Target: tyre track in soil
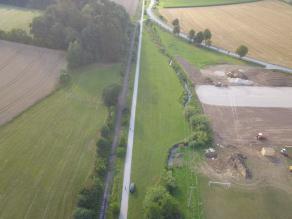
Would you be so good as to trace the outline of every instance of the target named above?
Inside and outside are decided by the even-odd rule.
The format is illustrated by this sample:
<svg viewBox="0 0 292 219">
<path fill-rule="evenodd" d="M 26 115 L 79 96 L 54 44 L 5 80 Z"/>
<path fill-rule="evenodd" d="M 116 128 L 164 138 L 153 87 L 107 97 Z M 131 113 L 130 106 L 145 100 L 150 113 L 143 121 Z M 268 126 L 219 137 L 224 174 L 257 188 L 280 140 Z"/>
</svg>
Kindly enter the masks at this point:
<svg viewBox="0 0 292 219">
<path fill-rule="evenodd" d="M 104 191 L 103 196 L 101 202 L 101 206 L 99 210 L 99 219 L 105 219 L 106 217 L 106 211 L 108 207 L 108 203 L 110 195 L 113 179 L 114 175 L 114 171 L 116 156 L 115 152 L 119 142 L 121 126 L 122 114 L 126 104 L 127 97 L 129 86 L 129 82 L 132 64 L 132 60 L 135 47 L 135 42 L 138 29 L 139 25 L 137 24 L 136 24 L 132 33 L 130 43 L 130 47 L 129 51 L 127 64 L 124 78 L 123 82 L 122 91 L 120 94 L 118 101 L 117 108 L 117 115 L 115 123 L 114 135 L 113 140 L 111 147 L 111 152 L 108 161 L 108 171 L 106 177 L 105 176 Z"/>
</svg>

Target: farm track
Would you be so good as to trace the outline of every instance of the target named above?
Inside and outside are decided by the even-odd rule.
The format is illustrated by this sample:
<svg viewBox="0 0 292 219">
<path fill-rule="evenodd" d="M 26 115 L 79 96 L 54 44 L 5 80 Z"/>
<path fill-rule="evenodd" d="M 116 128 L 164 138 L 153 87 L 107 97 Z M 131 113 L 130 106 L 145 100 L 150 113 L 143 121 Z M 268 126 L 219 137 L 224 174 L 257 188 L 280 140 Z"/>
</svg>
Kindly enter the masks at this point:
<svg viewBox="0 0 292 219">
<path fill-rule="evenodd" d="M 0 56 L 0 103 L 0 125 L 4 124 L 33 104 L 53 91 L 58 81 L 58 75 L 60 74 L 60 70 L 65 66 L 65 54 L 62 52 L 46 49 L 9 42 L 0 41 L 0 47 L 3 52 Z"/>
</svg>

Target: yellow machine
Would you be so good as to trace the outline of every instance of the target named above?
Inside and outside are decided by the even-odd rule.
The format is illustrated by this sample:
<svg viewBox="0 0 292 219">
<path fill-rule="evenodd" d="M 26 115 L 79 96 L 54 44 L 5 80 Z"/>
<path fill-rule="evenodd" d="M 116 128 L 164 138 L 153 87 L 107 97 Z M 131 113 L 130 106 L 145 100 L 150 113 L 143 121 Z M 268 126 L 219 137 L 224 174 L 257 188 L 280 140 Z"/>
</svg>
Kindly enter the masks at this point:
<svg viewBox="0 0 292 219">
<path fill-rule="evenodd" d="M 291 173 L 292 171 L 292 166 L 289 166 L 288 168 Z"/>
</svg>

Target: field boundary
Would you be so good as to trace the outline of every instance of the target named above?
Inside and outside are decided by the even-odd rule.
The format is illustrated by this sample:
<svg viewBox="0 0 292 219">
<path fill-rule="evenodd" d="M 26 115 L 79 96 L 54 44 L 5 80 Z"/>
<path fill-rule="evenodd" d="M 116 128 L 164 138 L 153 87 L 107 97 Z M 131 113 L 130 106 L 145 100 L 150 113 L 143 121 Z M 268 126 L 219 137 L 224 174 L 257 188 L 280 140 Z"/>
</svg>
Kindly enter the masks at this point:
<svg viewBox="0 0 292 219">
<path fill-rule="evenodd" d="M 260 65 L 270 70 L 275 70 L 292 74 L 292 68 L 286 67 L 263 61 L 250 57 L 244 57 L 240 58 L 236 53 L 229 51 L 225 49 L 210 45 L 210 46 L 206 45 L 203 43 L 199 45 L 201 48 L 208 49 L 228 56 L 255 64 Z M 150 20 L 151 20 L 155 23 L 160 27 L 171 33 L 173 32 L 173 28 L 156 16 L 152 9 L 156 4 L 157 3 L 155 0 L 151 0 L 146 12 Z M 178 36 L 179 37 L 184 40 L 188 42 L 190 41 L 187 35 L 187 34 L 181 32 Z"/>
<path fill-rule="evenodd" d="M 183 8 L 197 8 L 214 7 L 222 6 L 233 5 L 242 4 L 246 4 L 262 1 L 264 0 L 249 0 L 251 1 L 242 2 L 226 3 L 209 4 L 205 5 L 197 5 L 181 6 L 169 6 L 163 7 L 161 8 L 170 9 L 174 9 L 178 8 L 176 9 Z"/>
</svg>

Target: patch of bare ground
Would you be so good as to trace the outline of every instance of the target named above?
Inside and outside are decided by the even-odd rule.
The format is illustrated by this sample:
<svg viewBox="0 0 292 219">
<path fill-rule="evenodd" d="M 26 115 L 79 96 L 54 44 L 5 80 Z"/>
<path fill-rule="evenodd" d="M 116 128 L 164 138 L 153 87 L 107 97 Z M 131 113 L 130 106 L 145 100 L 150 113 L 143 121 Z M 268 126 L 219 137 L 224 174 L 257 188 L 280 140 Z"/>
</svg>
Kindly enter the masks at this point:
<svg viewBox="0 0 292 219">
<path fill-rule="evenodd" d="M 243 185 L 267 185 L 267 184 L 275 186 L 288 192 L 292 192 L 292 176 L 288 170 L 287 158 L 280 155 L 280 149 L 285 145 L 290 145 L 292 141 L 292 109 L 237 107 L 228 107 L 203 105 L 204 112 L 209 117 L 213 131 L 216 148 L 218 152 L 218 158 L 214 160 L 207 160 L 202 166 L 201 170 L 211 176 L 222 179 L 232 181 L 235 183 Z M 236 154 L 240 154 L 246 157 L 246 166 L 251 172 L 251 179 L 243 175 L 237 166 L 233 166 L 229 164 L 231 157 Z M 260 151 L 262 147 L 273 147 L 276 151 L 275 157 L 265 157 L 261 155 Z M 260 132 L 264 133 L 266 139 L 262 141 L 256 140 L 256 134 Z"/>
<path fill-rule="evenodd" d="M 129 15 L 133 16 L 134 14 L 135 16 L 136 10 L 138 6 L 139 1 L 137 0 L 111 0 L 114 2 L 123 6 L 129 14 Z"/>
<path fill-rule="evenodd" d="M 280 154 L 281 148 L 286 145 L 292 145 L 292 108 L 279 108 L 239 107 L 217 106 L 203 104 L 204 113 L 208 116 L 214 135 L 214 143 L 217 154 L 217 159 L 205 159 L 197 170 L 211 178 L 221 181 L 228 181 L 241 187 L 253 189 L 270 185 L 278 188 L 292 194 L 292 175 L 288 170 L 288 165 L 287 158 Z M 254 86 L 285 86 L 292 87 L 292 75 L 279 72 L 275 72 L 258 67 L 248 66 L 226 65 L 228 64 L 210 66 L 200 70 L 195 67 L 179 56 L 178 61 L 183 67 L 188 74 L 194 85 L 210 84 L 220 82 L 229 86 L 228 74 L 238 75 L 254 82 Z M 261 155 L 260 151 L 263 147 L 271 147 L 275 149 L 276 153 L 274 157 L 265 157 Z M 256 136 L 261 131 L 267 138 L 263 141 L 257 141 Z"/>
<path fill-rule="evenodd" d="M 199 69 L 195 66 L 189 63 L 188 61 L 181 57 L 177 57 L 177 60 L 187 73 L 194 85 L 210 84 L 214 84 L 220 81 L 222 84 L 229 85 L 228 74 L 231 73 L 235 74 L 239 74 L 248 80 L 254 82 L 254 85 L 259 86 L 265 86 L 288 87 L 292 87 L 292 74 L 285 73 L 264 69 L 264 68 L 245 65 L 235 65 L 225 64 L 209 66 L 203 69 Z"/>
<path fill-rule="evenodd" d="M 58 51 L 15 43 L 3 41 L 0 41 L 0 121 L 0 125 L 4 124 L 35 103 L 44 97 L 48 95 L 54 90 L 59 78 L 60 70 L 66 66 L 66 62 L 65 53 Z"/>
</svg>

